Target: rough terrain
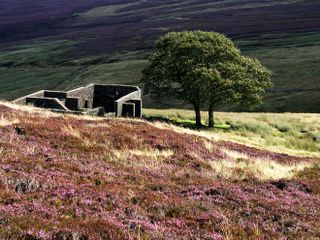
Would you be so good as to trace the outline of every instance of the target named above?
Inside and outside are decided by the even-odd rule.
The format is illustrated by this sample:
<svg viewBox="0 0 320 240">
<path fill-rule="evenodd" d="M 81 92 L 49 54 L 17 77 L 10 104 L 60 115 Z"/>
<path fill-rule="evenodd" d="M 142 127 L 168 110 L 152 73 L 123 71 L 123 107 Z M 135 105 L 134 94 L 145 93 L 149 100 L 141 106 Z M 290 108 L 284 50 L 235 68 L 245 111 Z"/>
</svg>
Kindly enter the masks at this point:
<svg viewBox="0 0 320 240">
<path fill-rule="evenodd" d="M 182 129 L 168 125 L 137 120 L 108 118 L 103 119 L 75 116 L 65 116 L 32 108 L 0 103 L 0 239 L 215 239 L 315 239 L 320 237 L 320 216 L 319 159 L 315 157 L 295 157 L 221 140 L 213 140 L 200 136 L 198 132 L 184 133 Z"/>
</svg>

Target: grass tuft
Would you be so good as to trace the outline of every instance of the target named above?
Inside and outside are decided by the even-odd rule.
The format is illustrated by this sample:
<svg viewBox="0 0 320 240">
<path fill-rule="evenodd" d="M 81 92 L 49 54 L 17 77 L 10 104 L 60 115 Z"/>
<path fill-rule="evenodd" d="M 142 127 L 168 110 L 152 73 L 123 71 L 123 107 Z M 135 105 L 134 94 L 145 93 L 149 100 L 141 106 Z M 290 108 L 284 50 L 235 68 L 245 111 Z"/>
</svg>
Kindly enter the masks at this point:
<svg viewBox="0 0 320 240">
<path fill-rule="evenodd" d="M 295 178 L 296 174 L 311 166 L 311 164 L 305 163 L 292 164 L 288 165 L 280 164 L 274 161 L 270 160 L 254 159 L 256 160 L 241 158 L 236 159 L 238 160 L 229 160 L 211 161 L 210 164 L 214 172 L 208 174 L 212 177 L 222 179 L 237 180 L 254 179 L 258 179 L 264 181 L 286 179 L 290 179 Z"/>
</svg>

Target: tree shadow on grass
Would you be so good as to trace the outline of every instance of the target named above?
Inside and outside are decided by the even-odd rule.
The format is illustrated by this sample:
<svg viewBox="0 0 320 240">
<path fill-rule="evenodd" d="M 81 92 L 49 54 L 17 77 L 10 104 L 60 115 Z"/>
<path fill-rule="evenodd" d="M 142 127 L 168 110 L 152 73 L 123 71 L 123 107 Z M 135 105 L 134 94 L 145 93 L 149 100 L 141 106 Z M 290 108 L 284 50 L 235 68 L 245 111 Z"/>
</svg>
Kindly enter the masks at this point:
<svg viewBox="0 0 320 240">
<path fill-rule="evenodd" d="M 233 127 L 231 125 L 223 124 L 215 124 L 214 128 L 210 128 L 206 125 L 203 125 L 200 127 L 197 126 L 195 121 L 194 120 L 186 119 L 179 119 L 175 120 L 164 117 L 154 116 L 144 116 L 143 118 L 148 121 L 153 122 L 162 122 L 185 128 L 196 130 L 209 130 L 216 129 L 225 130 L 229 130 Z"/>
</svg>

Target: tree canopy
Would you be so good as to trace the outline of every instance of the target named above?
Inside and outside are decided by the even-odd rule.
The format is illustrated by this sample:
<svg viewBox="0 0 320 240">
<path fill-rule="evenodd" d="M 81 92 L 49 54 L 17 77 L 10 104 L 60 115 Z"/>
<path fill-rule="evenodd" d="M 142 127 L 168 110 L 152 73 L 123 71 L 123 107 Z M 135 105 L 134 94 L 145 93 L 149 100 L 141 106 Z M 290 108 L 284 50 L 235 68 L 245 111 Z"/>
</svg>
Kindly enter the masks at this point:
<svg viewBox="0 0 320 240">
<path fill-rule="evenodd" d="M 231 103 L 240 103 L 248 108 L 253 109 L 261 104 L 266 89 L 271 86 L 271 72 L 262 65 L 257 59 L 253 59 L 242 55 L 240 51 L 229 38 L 221 34 L 214 32 L 192 31 L 184 31 L 182 32 L 172 32 L 160 37 L 156 44 L 156 51 L 149 57 L 150 65 L 144 70 L 142 79 L 145 91 L 155 98 L 172 97 L 183 100 L 193 105 L 196 113 L 196 122 L 199 127 L 201 123 L 200 109 L 207 106 L 209 114 L 209 126 L 214 127 L 213 111 L 222 104 Z"/>
</svg>

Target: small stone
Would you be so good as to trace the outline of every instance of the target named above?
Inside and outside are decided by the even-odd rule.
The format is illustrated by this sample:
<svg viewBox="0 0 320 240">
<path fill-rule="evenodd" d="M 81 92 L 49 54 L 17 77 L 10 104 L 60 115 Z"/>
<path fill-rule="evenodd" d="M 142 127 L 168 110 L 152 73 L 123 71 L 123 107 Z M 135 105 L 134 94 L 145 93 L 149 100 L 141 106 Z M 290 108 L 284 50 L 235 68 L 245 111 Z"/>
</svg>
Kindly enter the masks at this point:
<svg viewBox="0 0 320 240">
<path fill-rule="evenodd" d="M 217 195 L 221 195 L 221 192 L 217 189 L 210 189 L 208 190 L 204 193 L 208 196 Z"/>
<path fill-rule="evenodd" d="M 271 183 L 273 185 L 277 187 L 278 189 L 283 190 L 286 188 L 287 188 L 287 183 L 281 180 L 277 181 L 275 181 Z"/>
<path fill-rule="evenodd" d="M 320 142 L 320 136 L 314 136 L 313 139 L 315 142 Z"/>
<path fill-rule="evenodd" d="M 132 223 L 129 224 L 130 231 L 131 230 L 133 230 L 137 228 L 137 224 L 132 222 Z"/>
<path fill-rule="evenodd" d="M 37 237 L 29 234 L 26 234 L 23 239 L 26 240 L 39 240 L 41 239 Z"/>
<path fill-rule="evenodd" d="M 25 194 L 26 193 L 35 191 L 40 188 L 40 184 L 36 181 L 28 179 L 29 180 L 18 180 L 16 184 L 15 185 L 15 191 L 19 193 Z"/>
<path fill-rule="evenodd" d="M 0 218 L 0 225 L 5 225 L 9 223 L 9 220 L 6 218 Z"/>
<path fill-rule="evenodd" d="M 62 231 L 64 232 L 59 232 L 55 234 L 54 235 L 52 239 L 53 240 L 88 240 L 88 237 L 82 234 L 76 232 L 72 232 Z"/>
<path fill-rule="evenodd" d="M 16 126 L 14 129 L 17 134 L 20 135 L 25 135 L 26 133 L 25 129 L 21 128 Z"/>
<path fill-rule="evenodd" d="M 134 210 L 130 208 L 125 208 L 124 212 L 128 217 L 132 217 L 134 213 Z"/>
</svg>

